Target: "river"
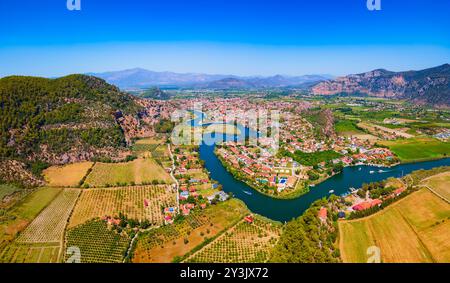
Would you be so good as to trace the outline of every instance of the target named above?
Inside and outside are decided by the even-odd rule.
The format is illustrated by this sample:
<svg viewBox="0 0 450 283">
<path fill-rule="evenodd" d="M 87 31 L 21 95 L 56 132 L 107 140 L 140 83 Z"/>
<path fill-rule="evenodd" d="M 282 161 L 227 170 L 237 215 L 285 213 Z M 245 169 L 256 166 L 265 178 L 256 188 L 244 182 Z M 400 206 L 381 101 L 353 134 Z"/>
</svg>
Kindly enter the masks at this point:
<svg viewBox="0 0 450 283">
<path fill-rule="evenodd" d="M 299 216 L 315 201 L 319 199 L 330 195 L 329 191 L 334 189 L 334 194 L 341 195 L 349 192 L 349 188 L 360 188 L 363 183 L 367 183 L 384 180 L 390 177 L 399 177 L 421 169 L 430 169 L 442 166 L 450 166 L 450 158 L 416 163 L 403 164 L 389 168 L 384 168 L 368 166 L 345 167 L 342 172 L 311 188 L 310 192 L 295 199 L 285 200 L 277 199 L 261 194 L 246 184 L 235 179 L 224 167 L 214 152 L 215 147 L 214 142 L 222 139 L 226 137 L 225 135 L 218 136 L 213 133 L 203 135 L 203 142 L 200 146 L 200 158 L 205 161 L 205 167 L 210 173 L 211 178 L 219 182 L 222 186 L 225 192 L 232 192 L 236 198 L 242 199 L 251 211 L 277 221 L 285 222 Z M 246 134 L 251 137 L 257 136 L 255 132 L 238 124 L 238 127 L 241 131 L 241 135 L 233 137 L 236 140 L 242 140 Z M 189 123 L 194 126 L 200 126 L 198 121 L 202 119 L 201 115 L 196 119 L 193 120 Z M 383 170 L 380 174 L 379 170 Z M 374 171 L 371 175 L 370 171 Z"/>
</svg>

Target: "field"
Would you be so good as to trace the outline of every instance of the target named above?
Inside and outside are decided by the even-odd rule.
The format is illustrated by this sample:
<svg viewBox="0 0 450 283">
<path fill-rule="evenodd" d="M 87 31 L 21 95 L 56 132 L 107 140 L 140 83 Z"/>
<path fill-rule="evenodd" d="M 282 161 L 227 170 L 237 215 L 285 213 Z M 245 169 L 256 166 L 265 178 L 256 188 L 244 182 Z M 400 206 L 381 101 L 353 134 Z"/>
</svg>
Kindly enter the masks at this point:
<svg viewBox="0 0 450 283">
<path fill-rule="evenodd" d="M 74 187 L 79 186 L 80 181 L 81 181 L 93 164 L 92 162 L 81 162 L 79 163 L 70 164 L 63 166 L 53 166 L 46 169 L 43 172 L 44 177 L 49 186 L 56 187 Z"/>
<path fill-rule="evenodd" d="M 31 223 L 19 236 L 16 241 L 18 243 L 56 243 L 61 242 L 68 219 L 78 197 L 81 191 L 77 189 L 66 189 L 58 195 Z"/>
<path fill-rule="evenodd" d="M 363 122 L 358 124 L 358 128 L 359 127 L 368 131 L 372 134 L 375 135 L 379 134 L 380 132 L 384 132 L 390 134 L 398 136 L 396 137 L 409 138 L 413 138 L 414 136 L 410 134 L 406 133 L 406 128 L 405 131 L 398 129 L 392 129 L 384 126 L 367 123 Z"/>
<path fill-rule="evenodd" d="M 148 184 L 154 181 L 168 183 L 172 183 L 172 180 L 169 174 L 158 164 L 151 158 L 140 158 L 131 162 L 123 163 L 96 163 L 91 172 L 86 179 L 85 183 L 92 187 L 96 187 L 115 186 L 119 185 L 123 186 L 137 184 Z"/>
<path fill-rule="evenodd" d="M 349 120 L 339 120 L 335 125 L 335 131 L 339 134 L 345 136 L 351 136 L 353 135 L 362 133 L 363 132 L 359 129 L 357 127 L 355 123 Z"/>
<path fill-rule="evenodd" d="M 443 142 L 436 139 L 428 138 L 414 138 L 412 139 L 399 140 L 391 141 L 383 141 L 378 143 L 380 144 L 389 147 L 400 159 L 403 162 L 411 162 L 432 159 L 447 157 L 450 153 L 450 142 Z"/>
<path fill-rule="evenodd" d="M 117 263 L 122 262 L 129 245 L 130 239 L 127 235 L 123 235 L 119 234 L 115 231 L 108 228 L 106 222 L 101 220 L 93 220 L 70 229 L 66 232 L 66 247 L 78 247 L 80 250 L 82 263 Z M 71 255 L 66 253 L 65 258 L 65 262 Z"/>
<path fill-rule="evenodd" d="M 77 203 L 69 223 L 69 227 L 73 227 L 94 218 L 106 216 L 116 216 L 121 212 L 130 218 L 140 220 L 147 219 L 152 223 L 160 226 L 163 222 L 163 217 L 161 207 L 176 206 L 176 195 L 169 185 L 160 185 L 152 186 L 138 186 L 118 188 L 92 189 L 88 189 L 83 191 Z M 145 199 L 149 204 L 145 208 Z"/>
<path fill-rule="evenodd" d="M 450 205 L 426 189 L 421 189 L 378 213 L 363 219 L 339 222 L 341 255 L 344 262 L 367 262 L 366 250 L 371 246 L 378 246 L 381 251 L 381 260 L 388 263 L 419 262 L 450 262 L 450 236 L 448 232 L 450 228 Z"/>
<path fill-rule="evenodd" d="M 18 233 L 25 229 L 26 226 L 61 192 L 61 189 L 51 188 L 41 188 L 28 195 L 8 211 L 0 223 L 0 254 L 2 249 L 14 239 Z"/>
<path fill-rule="evenodd" d="M 201 249 L 186 260 L 187 262 L 240 263 L 256 263 L 265 262 L 268 260 L 270 253 L 277 241 L 281 232 L 281 224 L 272 223 L 257 216 L 252 224 L 242 221 L 231 228 L 212 242 Z"/>
<path fill-rule="evenodd" d="M 424 179 L 424 184 L 428 185 L 430 187 L 438 194 L 442 196 L 449 201 L 450 199 L 450 172 L 446 172 L 434 176 L 425 180 Z"/>
<path fill-rule="evenodd" d="M 0 253 L 0 262 L 7 263 L 56 263 L 60 262 L 59 260 L 60 244 L 19 244 L 15 243 L 15 244 L 8 245 L 2 253 Z"/>
<path fill-rule="evenodd" d="M 175 258 L 183 256 L 208 239 L 213 237 L 222 231 L 230 227 L 239 221 L 248 211 L 244 204 L 240 201 L 232 198 L 231 200 L 209 207 L 202 211 L 192 213 L 188 216 L 181 220 L 176 221 L 174 224 L 156 229 L 140 234 L 133 255 L 132 262 L 172 262 Z"/>
<path fill-rule="evenodd" d="M 132 151 L 140 157 L 142 156 L 146 156 L 146 154 L 150 153 L 156 149 L 162 142 L 161 140 L 149 138 L 145 138 L 147 139 L 141 139 L 136 141 L 133 146 Z"/>
</svg>

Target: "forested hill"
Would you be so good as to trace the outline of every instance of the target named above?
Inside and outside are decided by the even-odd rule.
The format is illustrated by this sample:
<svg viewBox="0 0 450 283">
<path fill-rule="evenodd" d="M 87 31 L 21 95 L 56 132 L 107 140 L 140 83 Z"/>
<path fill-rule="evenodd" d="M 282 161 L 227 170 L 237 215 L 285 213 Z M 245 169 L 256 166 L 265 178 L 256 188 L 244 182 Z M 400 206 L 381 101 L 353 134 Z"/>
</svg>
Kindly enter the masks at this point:
<svg viewBox="0 0 450 283">
<path fill-rule="evenodd" d="M 10 159 L 18 159 L 26 163 L 40 161 L 57 164 L 90 159 L 95 156 L 118 157 L 125 144 L 125 135 L 118 120 L 122 115 L 136 116 L 141 109 L 131 95 L 120 92 L 118 88 L 108 84 L 103 80 L 95 77 L 83 75 L 72 75 L 61 78 L 51 79 L 33 77 L 13 76 L 0 79 L 0 156 L 1 160 Z"/>
</svg>

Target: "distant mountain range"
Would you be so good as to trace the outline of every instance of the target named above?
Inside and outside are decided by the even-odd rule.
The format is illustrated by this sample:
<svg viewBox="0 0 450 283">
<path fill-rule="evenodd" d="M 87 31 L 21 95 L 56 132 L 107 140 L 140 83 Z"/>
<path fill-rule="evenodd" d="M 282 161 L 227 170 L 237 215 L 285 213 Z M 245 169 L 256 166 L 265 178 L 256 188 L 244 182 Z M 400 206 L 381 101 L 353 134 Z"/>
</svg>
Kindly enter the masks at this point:
<svg viewBox="0 0 450 283">
<path fill-rule="evenodd" d="M 311 93 L 315 95 L 357 94 L 358 95 L 363 94 L 371 96 L 388 98 L 405 99 L 415 102 L 446 106 L 450 106 L 450 64 L 445 64 L 440 66 L 418 71 L 393 72 L 382 69 L 375 70 L 361 74 L 351 75 L 318 83 L 311 88 Z"/>
<path fill-rule="evenodd" d="M 166 87 L 170 86 L 177 87 L 202 88 L 221 89 L 230 89 L 239 88 L 243 89 L 256 88 L 289 87 L 301 86 L 305 84 L 315 83 L 334 78 L 329 75 L 286 76 L 280 75 L 265 77 L 257 76 L 249 77 L 245 77 L 233 75 L 217 75 L 193 73 L 156 72 L 138 68 L 128 70 L 100 73 L 90 73 L 87 75 L 92 75 L 106 80 L 108 83 L 113 84 L 123 89 L 142 88 L 147 88 L 155 86 L 162 87 Z"/>
</svg>

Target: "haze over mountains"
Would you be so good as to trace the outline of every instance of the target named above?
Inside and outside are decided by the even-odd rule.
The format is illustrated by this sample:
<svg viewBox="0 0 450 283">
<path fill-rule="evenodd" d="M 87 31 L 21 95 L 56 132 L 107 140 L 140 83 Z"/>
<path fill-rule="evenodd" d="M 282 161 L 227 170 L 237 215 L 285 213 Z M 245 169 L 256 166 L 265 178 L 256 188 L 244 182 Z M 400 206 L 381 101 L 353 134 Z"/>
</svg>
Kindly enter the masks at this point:
<svg viewBox="0 0 450 283">
<path fill-rule="evenodd" d="M 138 88 L 146 88 L 154 86 L 164 87 L 166 86 L 204 88 L 222 89 L 243 88 L 264 88 L 279 87 L 300 86 L 309 83 L 315 83 L 333 78 L 331 75 L 319 75 L 289 76 L 277 75 L 268 77 L 256 76 L 250 76 L 246 77 L 233 75 L 190 73 L 158 72 L 138 68 L 119 71 L 100 73 L 88 73 L 91 75 L 104 79 L 109 83 L 113 84 L 123 89 Z"/>
</svg>

